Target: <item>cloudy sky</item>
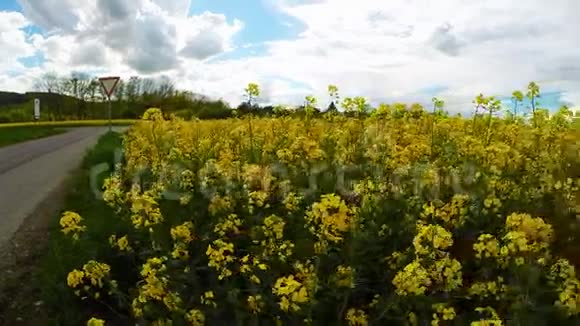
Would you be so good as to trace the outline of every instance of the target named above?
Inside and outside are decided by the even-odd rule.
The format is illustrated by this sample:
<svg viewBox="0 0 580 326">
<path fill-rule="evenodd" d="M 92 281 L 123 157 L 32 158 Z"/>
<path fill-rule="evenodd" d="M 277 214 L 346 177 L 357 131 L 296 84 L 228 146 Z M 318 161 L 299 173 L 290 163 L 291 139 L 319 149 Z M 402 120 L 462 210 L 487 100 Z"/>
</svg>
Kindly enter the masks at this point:
<svg viewBox="0 0 580 326">
<path fill-rule="evenodd" d="M 435 95 L 445 99 L 450 111 L 463 112 L 471 110 L 470 101 L 477 93 L 504 96 L 534 80 L 543 88 L 543 106 L 556 107 L 560 104 L 580 105 L 580 0 L 387 0 L 82 0 L 0 0 L 0 89 L 23 92 L 31 89 L 35 79 L 49 71 L 65 75 L 75 71 L 84 71 L 95 75 L 146 76 L 170 76 L 180 88 L 239 103 L 244 85 L 255 80 L 262 86 L 264 102 L 299 104 L 304 96 L 312 94 L 326 102 L 326 86 L 330 83 L 338 85 L 342 96 L 362 95 L 374 102 L 412 101 L 427 102 Z"/>
</svg>

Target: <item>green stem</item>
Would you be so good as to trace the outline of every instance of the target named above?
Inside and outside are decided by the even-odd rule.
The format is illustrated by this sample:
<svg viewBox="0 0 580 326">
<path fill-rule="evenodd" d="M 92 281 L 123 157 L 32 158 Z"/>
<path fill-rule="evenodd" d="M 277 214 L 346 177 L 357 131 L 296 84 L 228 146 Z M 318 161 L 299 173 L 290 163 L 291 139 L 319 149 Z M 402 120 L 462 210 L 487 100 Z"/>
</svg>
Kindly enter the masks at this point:
<svg viewBox="0 0 580 326">
<path fill-rule="evenodd" d="M 472 132 L 475 133 L 476 121 L 478 110 L 478 106 L 477 106 L 474 114 L 472 128 Z"/>
<path fill-rule="evenodd" d="M 250 143 L 250 158 L 252 163 L 254 163 L 255 159 L 254 158 L 254 143 L 252 125 L 252 113 L 250 113 L 248 123 L 249 121 L 249 125 Z"/>
<path fill-rule="evenodd" d="M 434 144 L 434 137 L 435 123 L 436 115 L 435 117 L 436 111 L 436 107 L 434 104 L 433 111 L 432 121 L 431 128 L 431 148 L 430 150 L 431 154 L 431 158 L 435 157 L 434 156 L 434 150 L 433 152 Z"/>
<path fill-rule="evenodd" d="M 486 140 L 486 144 L 489 145 L 491 137 L 491 133 L 492 119 L 493 108 L 490 108 L 489 113 L 489 122 L 488 127 Z"/>
</svg>

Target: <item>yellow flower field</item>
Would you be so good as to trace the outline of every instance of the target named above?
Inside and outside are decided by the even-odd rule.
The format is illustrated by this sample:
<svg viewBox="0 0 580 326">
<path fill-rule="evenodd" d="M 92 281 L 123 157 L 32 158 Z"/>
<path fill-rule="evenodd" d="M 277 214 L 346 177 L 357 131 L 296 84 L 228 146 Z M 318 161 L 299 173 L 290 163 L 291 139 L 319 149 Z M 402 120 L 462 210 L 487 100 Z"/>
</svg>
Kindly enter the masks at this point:
<svg viewBox="0 0 580 326">
<path fill-rule="evenodd" d="M 510 321 L 529 326 L 546 319 L 565 324 L 580 322 L 580 285 L 573 264 L 575 257 L 564 255 L 577 226 L 580 182 L 580 135 L 563 116 L 537 117 L 533 124 L 519 119 L 472 119 L 429 114 L 417 108 L 405 111 L 384 107 L 368 118 L 327 114 L 317 118 L 252 118 L 206 121 L 165 120 L 159 110 L 151 109 L 124 137 L 124 159 L 120 169 L 105 182 L 104 200 L 116 211 L 114 218 L 121 225 L 115 234 L 101 234 L 110 247 L 68 274 L 68 286 L 88 302 L 105 302 L 137 320 L 157 325 L 311 324 L 348 325 L 440 325 L 448 324 L 503 325 Z M 72 243 L 83 242 L 86 236 L 82 217 L 66 212 L 61 223 Z"/>
</svg>

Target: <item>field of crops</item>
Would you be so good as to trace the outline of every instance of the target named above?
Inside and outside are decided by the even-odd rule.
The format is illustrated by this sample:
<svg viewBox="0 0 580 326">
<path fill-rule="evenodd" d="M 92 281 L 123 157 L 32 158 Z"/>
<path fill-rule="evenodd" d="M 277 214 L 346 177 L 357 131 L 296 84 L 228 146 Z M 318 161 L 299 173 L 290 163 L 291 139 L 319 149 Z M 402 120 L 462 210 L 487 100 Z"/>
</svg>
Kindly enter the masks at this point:
<svg viewBox="0 0 580 326">
<path fill-rule="evenodd" d="M 509 118 L 467 118 L 428 114 L 421 110 L 393 111 L 387 107 L 370 117 L 361 118 L 330 114 L 319 118 L 248 118 L 217 121 L 164 120 L 160 110 L 150 109 L 124 138 L 124 159 L 106 182 L 103 198 L 115 211 L 114 217 L 101 217 L 114 227 L 113 232 L 98 235 L 103 247 L 92 250 L 93 259 L 82 263 L 61 278 L 78 300 L 88 306 L 90 324 L 99 325 L 110 316 L 122 315 L 160 325 L 267 325 L 271 324 L 418 325 L 470 324 L 475 325 L 543 325 L 548 320 L 559 324 L 579 323 L 580 285 L 573 266 L 580 262 L 578 215 L 580 211 L 580 136 L 563 113 L 549 117 L 539 115 L 532 121 Z M 74 250 L 79 250 L 90 235 L 82 216 L 67 211 L 59 221 Z"/>
</svg>

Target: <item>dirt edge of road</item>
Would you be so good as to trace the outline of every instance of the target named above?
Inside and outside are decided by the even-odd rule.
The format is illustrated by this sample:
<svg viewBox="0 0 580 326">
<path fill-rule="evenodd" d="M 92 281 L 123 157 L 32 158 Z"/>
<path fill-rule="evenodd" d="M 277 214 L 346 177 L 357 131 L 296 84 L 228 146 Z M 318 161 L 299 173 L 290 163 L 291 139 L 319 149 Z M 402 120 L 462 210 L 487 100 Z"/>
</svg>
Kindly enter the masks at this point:
<svg viewBox="0 0 580 326">
<path fill-rule="evenodd" d="M 0 325 L 44 325 L 48 317 L 41 298 L 41 293 L 34 278 L 39 269 L 42 257 L 47 253 L 51 230 L 55 218 L 63 206 L 67 193 L 67 185 L 71 182 L 73 171 L 64 181 L 50 192 L 47 196 L 24 221 L 8 243 L 0 250 Z"/>
</svg>

